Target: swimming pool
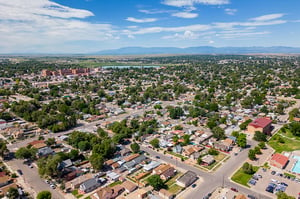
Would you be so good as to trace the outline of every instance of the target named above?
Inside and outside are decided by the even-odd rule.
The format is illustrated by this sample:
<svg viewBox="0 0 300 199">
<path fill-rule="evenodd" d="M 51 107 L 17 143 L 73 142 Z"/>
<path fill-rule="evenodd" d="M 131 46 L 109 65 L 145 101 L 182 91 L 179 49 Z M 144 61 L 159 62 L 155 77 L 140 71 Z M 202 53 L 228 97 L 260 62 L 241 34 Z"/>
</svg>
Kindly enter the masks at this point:
<svg viewBox="0 0 300 199">
<path fill-rule="evenodd" d="M 292 169 L 292 173 L 293 172 L 300 174 L 300 156 L 293 156 L 294 159 L 297 159 L 297 161 Z"/>
</svg>

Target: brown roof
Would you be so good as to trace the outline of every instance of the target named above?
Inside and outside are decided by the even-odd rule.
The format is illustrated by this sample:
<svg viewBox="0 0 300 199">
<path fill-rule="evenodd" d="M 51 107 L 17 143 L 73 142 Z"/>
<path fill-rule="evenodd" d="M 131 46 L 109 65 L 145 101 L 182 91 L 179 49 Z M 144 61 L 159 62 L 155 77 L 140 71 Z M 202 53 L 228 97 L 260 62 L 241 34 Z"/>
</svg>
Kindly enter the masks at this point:
<svg viewBox="0 0 300 199">
<path fill-rule="evenodd" d="M 109 166 L 113 164 L 115 161 L 111 159 L 108 160 L 104 163 Z"/>
<path fill-rule="evenodd" d="M 106 187 L 102 188 L 92 195 L 91 194 L 92 198 L 99 199 L 113 199 L 117 197 L 124 189 L 122 186 L 118 185 L 117 185 L 113 187 Z"/>
<path fill-rule="evenodd" d="M 120 167 L 119 163 L 116 162 L 111 165 L 113 168 L 117 168 Z"/>
<path fill-rule="evenodd" d="M 159 175 L 169 169 L 171 166 L 166 164 L 163 164 L 159 166 L 153 170 L 154 173 Z"/>
<path fill-rule="evenodd" d="M 245 195 L 241 194 L 239 195 L 238 195 L 234 198 L 237 199 L 247 199 Z"/>
<path fill-rule="evenodd" d="M 37 144 L 44 143 L 46 142 L 43 140 L 36 140 L 34 141 L 33 141 L 29 143 L 28 144 L 33 146 Z"/>
<path fill-rule="evenodd" d="M 11 179 L 9 176 L 5 175 L 5 176 L 0 177 L 0 184 L 5 183 Z"/>
<path fill-rule="evenodd" d="M 274 161 L 281 165 L 283 168 L 287 163 L 289 159 L 288 158 L 288 157 L 285 156 L 281 154 L 277 153 L 273 155 L 271 159 L 271 161 Z"/>
<path fill-rule="evenodd" d="M 32 147 L 38 149 L 43 148 L 47 146 L 45 143 L 38 143 L 33 145 L 32 146 Z"/>
<path fill-rule="evenodd" d="M 127 181 L 124 182 L 120 185 L 123 187 L 129 192 L 130 192 L 134 191 L 137 187 L 137 185 L 132 182 L 127 180 Z"/>
<path fill-rule="evenodd" d="M 132 160 L 140 156 L 140 154 L 134 154 L 124 157 L 124 160 L 127 162 Z"/>
<path fill-rule="evenodd" d="M 165 196 L 170 197 L 174 195 L 167 190 L 165 189 L 160 189 L 159 194 Z"/>
<path fill-rule="evenodd" d="M 228 138 L 227 138 L 222 142 L 225 144 L 229 146 L 233 144 L 233 140 L 232 140 Z"/>
</svg>

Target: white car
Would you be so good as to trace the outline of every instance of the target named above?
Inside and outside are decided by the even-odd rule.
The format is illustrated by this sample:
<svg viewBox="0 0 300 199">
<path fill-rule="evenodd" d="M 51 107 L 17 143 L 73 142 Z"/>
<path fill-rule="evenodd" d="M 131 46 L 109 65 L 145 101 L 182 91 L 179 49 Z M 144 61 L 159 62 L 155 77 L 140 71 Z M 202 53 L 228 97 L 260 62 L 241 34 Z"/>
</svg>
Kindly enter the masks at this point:
<svg viewBox="0 0 300 199">
<path fill-rule="evenodd" d="M 57 188 L 56 187 L 56 186 L 52 184 L 49 186 L 53 189 Z"/>
</svg>

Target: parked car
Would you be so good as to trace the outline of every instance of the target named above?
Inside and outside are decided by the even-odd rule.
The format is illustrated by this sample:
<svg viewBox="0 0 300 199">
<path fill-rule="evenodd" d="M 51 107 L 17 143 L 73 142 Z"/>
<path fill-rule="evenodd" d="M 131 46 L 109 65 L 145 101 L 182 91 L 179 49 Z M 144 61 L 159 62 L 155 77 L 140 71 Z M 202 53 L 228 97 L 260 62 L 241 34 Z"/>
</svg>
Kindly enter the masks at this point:
<svg viewBox="0 0 300 199">
<path fill-rule="evenodd" d="M 17 171 L 19 175 L 23 175 L 23 174 L 22 170 L 18 169 Z"/>
<path fill-rule="evenodd" d="M 276 174 L 276 171 L 272 171 L 271 174 L 274 175 Z"/>
<path fill-rule="evenodd" d="M 202 198 L 204 199 L 209 199 L 212 194 L 210 193 L 207 194 L 207 195 Z"/>
<path fill-rule="evenodd" d="M 52 184 L 49 186 L 53 189 L 55 189 L 57 187 L 53 184 Z"/>
<path fill-rule="evenodd" d="M 235 192 L 239 192 L 238 191 L 237 189 L 232 187 L 231 190 Z"/>
<path fill-rule="evenodd" d="M 155 156 L 155 158 L 160 159 L 160 156 Z"/>
<path fill-rule="evenodd" d="M 30 167 L 28 168 L 33 168 L 33 165 L 31 164 L 27 165 Z"/>
<path fill-rule="evenodd" d="M 45 183 L 49 184 L 51 183 L 47 180 L 45 180 Z"/>
<path fill-rule="evenodd" d="M 256 197 L 252 195 L 249 194 L 247 197 L 251 199 L 256 199 Z"/>
<path fill-rule="evenodd" d="M 287 187 L 289 185 L 287 184 L 283 182 L 282 182 L 279 184 Z"/>
<path fill-rule="evenodd" d="M 257 181 L 255 179 L 251 179 L 248 183 L 253 185 L 257 185 L 256 184 Z"/>
<path fill-rule="evenodd" d="M 195 188 L 196 186 L 196 184 L 192 184 L 192 186 L 190 187 Z"/>
<path fill-rule="evenodd" d="M 274 188 L 272 186 L 268 186 L 266 189 L 267 192 L 273 193 L 274 192 Z"/>
</svg>

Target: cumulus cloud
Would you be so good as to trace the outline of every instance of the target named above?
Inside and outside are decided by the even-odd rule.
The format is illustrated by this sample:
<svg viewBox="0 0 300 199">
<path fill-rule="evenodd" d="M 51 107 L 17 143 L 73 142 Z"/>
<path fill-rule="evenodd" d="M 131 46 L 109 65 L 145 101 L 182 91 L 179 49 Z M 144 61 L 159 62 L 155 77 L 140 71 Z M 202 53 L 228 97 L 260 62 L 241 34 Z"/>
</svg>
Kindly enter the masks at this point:
<svg viewBox="0 0 300 199">
<path fill-rule="evenodd" d="M 61 5 L 48 0 L 10 0 L 0 3 L 0 32 L 1 38 L 0 45 L 0 49 L 4 49 L 8 52 L 14 52 L 19 51 L 23 52 L 32 51 L 37 51 L 42 48 L 48 51 L 60 52 L 65 43 L 71 43 L 75 41 L 100 41 L 118 39 L 119 37 L 115 36 L 115 32 L 110 24 L 91 23 L 81 20 L 94 15 L 93 13 L 87 10 L 80 9 L 76 9 Z M 66 49 L 70 51 L 77 49 Z"/>
<path fill-rule="evenodd" d="M 127 17 L 126 20 L 131 22 L 140 23 L 145 23 L 154 22 L 158 20 L 155 18 L 143 18 L 139 19 L 132 17 Z"/>
<path fill-rule="evenodd" d="M 181 18 L 194 18 L 198 17 L 198 14 L 197 13 L 185 12 L 176 12 L 178 13 L 173 13 L 172 16 L 173 16 Z"/>
</svg>

